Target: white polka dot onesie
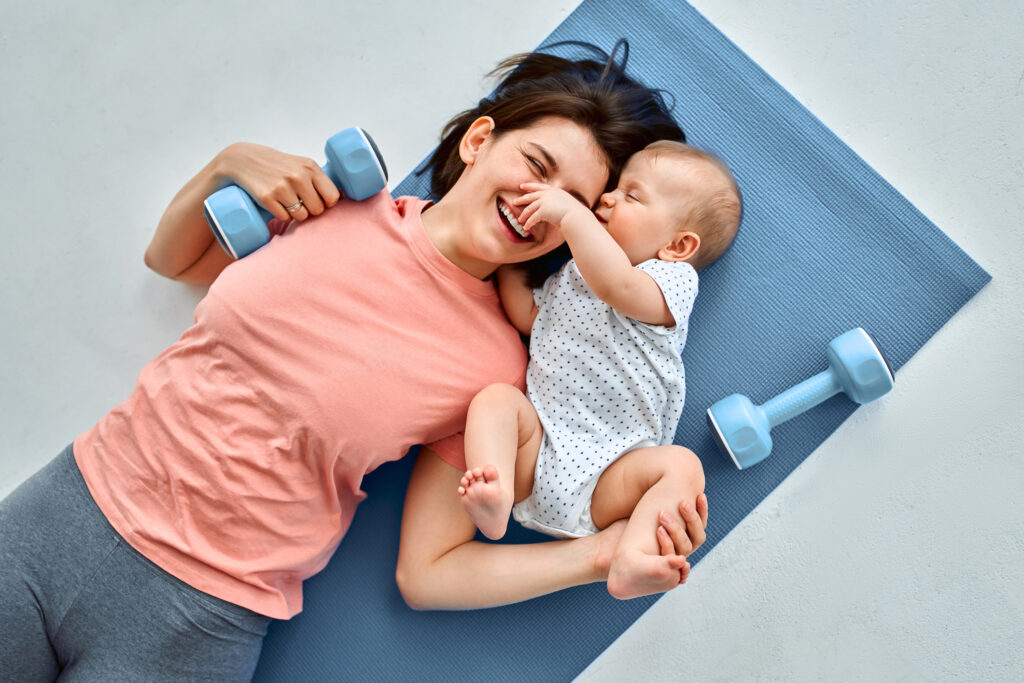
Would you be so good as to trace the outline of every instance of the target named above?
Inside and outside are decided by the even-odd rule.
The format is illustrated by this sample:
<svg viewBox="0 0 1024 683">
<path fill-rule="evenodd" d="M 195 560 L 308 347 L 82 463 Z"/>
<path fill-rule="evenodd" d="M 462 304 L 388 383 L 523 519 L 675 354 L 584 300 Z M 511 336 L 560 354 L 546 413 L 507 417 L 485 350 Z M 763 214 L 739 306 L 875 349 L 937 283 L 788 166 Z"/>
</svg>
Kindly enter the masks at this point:
<svg viewBox="0 0 1024 683">
<path fill-rule="evenodd" d="M 527 393 L 540 418 L 544 432 L 536 467 L 532 494 L 513 507 L 513 517 L 523 526 L 556 536 L 577 537 L 597 532 L 590 518 L 590 499 L 601 473 L 620 456 L 637 448 L 671 444 L 684 403 L 685 377 L 680 354 L 685 343 L 688 319 L 698 288 L 697 272 L 687 263 L 650 260 L 638 265 L 658 283 L 677 325 L 671 328 L 642 323 L 620 314 L 594 294 L 571 260 L 533 293 L 539 308 L 531 333 Z"/>
</svg>

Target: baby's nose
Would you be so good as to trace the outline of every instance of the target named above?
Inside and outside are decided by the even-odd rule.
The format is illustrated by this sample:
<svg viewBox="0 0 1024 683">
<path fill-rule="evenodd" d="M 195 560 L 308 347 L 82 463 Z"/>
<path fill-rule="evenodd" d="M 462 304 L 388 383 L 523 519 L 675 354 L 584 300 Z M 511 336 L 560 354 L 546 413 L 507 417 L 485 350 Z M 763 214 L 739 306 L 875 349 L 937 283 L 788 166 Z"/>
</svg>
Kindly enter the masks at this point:
<svg viewBox="0 0 1024 683">
<path fill-rule="evenodd" d="M 611 191 L 602 195 L 599 200 L 600 204 L 611 207 L 615 201 L 614 195 Z"/>
</svg>

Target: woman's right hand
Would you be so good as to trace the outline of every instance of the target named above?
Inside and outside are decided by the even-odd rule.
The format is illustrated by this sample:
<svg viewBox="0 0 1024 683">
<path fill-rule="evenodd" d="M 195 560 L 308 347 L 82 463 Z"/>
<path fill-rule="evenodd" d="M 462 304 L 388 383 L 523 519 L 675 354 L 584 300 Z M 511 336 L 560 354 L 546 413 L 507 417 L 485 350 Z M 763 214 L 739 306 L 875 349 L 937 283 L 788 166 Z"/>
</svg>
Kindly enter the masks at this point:
<svg viewBox="0 0 1024 683">
<path fill-rule="evenodd" d="M 218 160 L 221 176 L 240 186 L 262 206 L 282 221 L 296 220 L 303 221 L 311 215 L 316 216 L 337 203 L 341 195 L 338 189 L 318 164 L 310 158 L 288 154 L 269 147 L 245 142 L 231 144 L 219 154 Z"/>
<path fill-rule="evenodd" d="M 145 254 L 145 262 L 154 271 L 172 279 L 208 286 L 233 259 L 216 242 L 204 218 L 203 203 L 209 195 L 228 184 L 238 184 L 278 219 L 287 222 L 293 219 L 301 221 L 312 215 L 318 215 L 338 201 L 341 195 L 334 184 L 314 161 L 308 158 L 287 154 L 271 148 L 250 143 L 234 143 L 223 150 L 195 176 L 182 187 L 165 210 Z"/>
</svg>

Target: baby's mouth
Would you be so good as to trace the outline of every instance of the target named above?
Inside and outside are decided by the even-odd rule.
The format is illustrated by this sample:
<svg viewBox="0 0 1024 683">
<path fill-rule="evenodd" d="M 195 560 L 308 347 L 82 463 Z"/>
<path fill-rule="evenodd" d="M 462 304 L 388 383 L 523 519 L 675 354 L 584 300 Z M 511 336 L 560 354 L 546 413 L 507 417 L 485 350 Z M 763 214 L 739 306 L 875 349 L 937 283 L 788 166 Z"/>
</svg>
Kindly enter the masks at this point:
<svg viewBox="0 0 1024 683">
<path fill-rule="evenodd" d="M 500 199 L 496 203 L 504 224 L 516 235 L 524 241 L 535 241 L 535 236 L 526 231 L 524 227 L 518 221 L 510 207 Z"/>
</svg>

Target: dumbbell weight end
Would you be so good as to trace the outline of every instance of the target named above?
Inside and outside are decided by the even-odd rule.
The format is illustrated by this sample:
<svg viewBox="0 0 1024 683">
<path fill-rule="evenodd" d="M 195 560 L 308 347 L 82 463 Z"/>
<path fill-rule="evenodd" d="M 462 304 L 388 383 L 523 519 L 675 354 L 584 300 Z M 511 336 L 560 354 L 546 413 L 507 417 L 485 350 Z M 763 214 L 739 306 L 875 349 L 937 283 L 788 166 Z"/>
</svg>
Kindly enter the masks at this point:
<svg viewBox="0 0 1024 683">
<path fill-rule="evenodd" d="M 270 234 L 267 224 L 274 216 L 260 206 L 244 191 L 236 185 L 229 185 L 212 194 L 204 201 L 203 209 L 206 220 L 221 247 L 236 260 L 243 257 L 270 241 Z"/>
<path fill-rule="evenodd" d="M 380 192 L 387 183 L 388 175 L 384 160 L 372 137 L 362 128 L 349 128 L 330 137 L 325 146 L 325 155 L 328 161 L 323 168 L 326 174 L 342 191 L 345 196 L 360 202 Z"/>
</svg>

